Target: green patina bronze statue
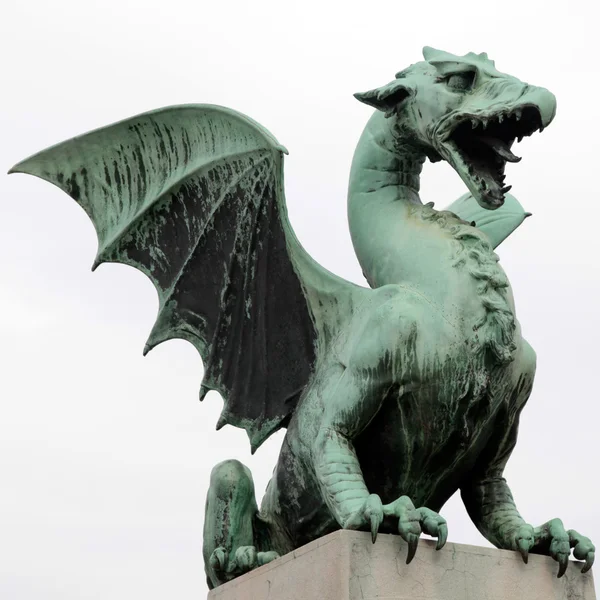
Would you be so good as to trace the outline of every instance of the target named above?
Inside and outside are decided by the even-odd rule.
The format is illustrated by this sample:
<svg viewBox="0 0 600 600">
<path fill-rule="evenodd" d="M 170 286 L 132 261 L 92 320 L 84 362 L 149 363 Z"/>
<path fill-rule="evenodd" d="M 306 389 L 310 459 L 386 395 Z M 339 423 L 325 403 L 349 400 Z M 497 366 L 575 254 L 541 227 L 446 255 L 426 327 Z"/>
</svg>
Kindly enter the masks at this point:
<svg viewBox="0 0 600 600">
<path fill-rule="evenodd" d="M 474 524 L 496 547 L 519 551 L 526 563 L 529 552 L 548 554 L 559 562 L 558 577 L 565 573 L 571 548 L 589 570 L 596 550 L 590 540 L 555 519 L 537 528 L 522 520 L 502 473 L 516 442 L 519 416 L 532 390 L 536 354 L 520 334 L 510 285 L 494 250 L 527 216 L 505 185 L 504 164 L 520 160 L 511 150 L 514 141 L 549 126 L 556 112 L 554 95 L 498 71 L 485 54 L 458 56 L 426 47 L 423 61 L 401 71 L 391 83 L 355 97 L 375 108 L 356 149 L 349 183 L 348 210 L 352 241 L 370 288 L 354 285 L 326 271 L 308 255 L 297 240 L 287 218 L 283 185 L 283 147 L 263 127 L 235 111 L 211 105 L 185 105 L 146 113 L 59 144 L 16 165 L 11 171 L 35 175 L 58 185 L 82 206 L 95 225 L 100 245 L 94 267 L 105 261 L 136 266 L 155 283 L 161 307 L 145 351 L 170 338 L 186 338 L 200 351 L 206 369 L 200 397 L 216 389 L 225 400 L 218 428 L 228 423 L 247 430 L 253 451 L 278 428 L 288 428 L 277 465 L 259 511 L 249 470 L 235 460 L 214 467 L 206 505 L 204 552 L 208 585 L 212 588 L 338 528 L 360 529 L 399 534 L 408 544 L 407 563 L 413 558 L 421 532 L 437 538 L 439 550 L 447 540 L 447 524 L 438 512 L 458 488 Z M 424 159 L 448 161 L 470 192 L 441 212 L 419 200 L 419 178 Z"/>
</svg>

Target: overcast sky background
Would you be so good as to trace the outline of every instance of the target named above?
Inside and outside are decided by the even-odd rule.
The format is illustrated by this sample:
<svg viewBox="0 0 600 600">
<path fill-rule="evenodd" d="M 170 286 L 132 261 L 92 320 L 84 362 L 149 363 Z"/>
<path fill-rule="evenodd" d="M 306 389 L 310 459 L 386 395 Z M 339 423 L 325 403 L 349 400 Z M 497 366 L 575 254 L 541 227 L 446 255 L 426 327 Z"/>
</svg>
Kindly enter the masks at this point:
<svg viewBox="0 0 600 600">
<path fill-rule="evenodd" d="M 524 161 L 507 169 L 513 192 L 534 215 L 498 250 L 514 289 L 523 332 L 538 353 L 538 371 L 533 394 L 522 416 L 520 438 L 506 473 L 522 515 L 535 525 L 557 516 L 600 544 L 598 501 L 598 354 L 600 283 L 598 226 L 599 78 L 597 55 L 597 11 L 592 0 L 480 2 L 299 2 L 33 0 L 4 2 L 0 16 L 1 120 L 0 168 L 4 171 L 28 155 L 77 134 L 153 108 L 180 103 L 215 103 L 241 110 L 267 127 L 288 149 L 286 184 L 290 218 L 300 240 L 319 262 L 347 279 L 362 283 L 347 229 L 345 201 L 350 160 L 371 109 L 353 100 L 352 93 L 387 83 L 397 71 L 420 59 L 423 44 L 458 53 L 487 51 L 501 71 L 552 90 L 558 98 L 558 115 L 551 128 L 517 147 Z M 201 552 L 204 503 L 211 466 L 234 456 L 252 468 L 260 498 L 276 462 L 282 434 L 275 435 L 251 458 L 245 432 L 230 427 L 214 431 L 222 402 L 214 392 L 201 404 L 196 400 L 203 366 L 192 346 L 180 340 L 161 345 L 143 360 L 141 352 L 158 309 L 155 289 L 140 272 L 120 265 L 104 265 L 91 275 L 96 242 L 92 225 L 77 204 L 53 186 L 30 176 L 0 176 L 0 598 L 13 600 L 198 599 L 206 593 Z M 459 178 L 447 164 L 425 166 L 421 198 L 442 207 L 466 191 Z M 444 509 L 451 541 L 487 545 L 471 523 L 456 495 Z"/>
</svg>

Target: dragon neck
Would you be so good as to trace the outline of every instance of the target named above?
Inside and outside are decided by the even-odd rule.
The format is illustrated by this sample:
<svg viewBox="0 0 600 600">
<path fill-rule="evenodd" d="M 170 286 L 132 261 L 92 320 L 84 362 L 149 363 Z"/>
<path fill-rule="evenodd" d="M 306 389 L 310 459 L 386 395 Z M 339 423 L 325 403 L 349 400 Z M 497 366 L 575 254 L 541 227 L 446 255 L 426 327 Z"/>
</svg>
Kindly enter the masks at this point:
<svg viewBox="0 0 600 600">
<path fill-rule="evenodd" d="M 364 274 L 372 288 L 390 284 L 400 284 L 413 289 L 437 307 L 448 320 L 465 324 L 474 348 L 491 354 L 493 363 L 503 363 L 511 360 L 516 347 L 514 341 L 516 326 L 513 303 L 508 282 L 488 239 L 480 232 L 451 213 L 432 209 L 431 205 L 423 205 L 419 196 L 420 175 L 426 155 L 416 144 L 380 112 L 376 112 L 367 124 L 355 152 L 350 175 L 348 202 L 348 218 L 353 245 Z"/>
<path fill-rule="evenodd" d="M 403 264 L 403 257 L 410 257 L 411 263 L 415 257 L 415 250 L 406 252 L 405 246 L 413 243 L 416 232 L 413 216 L 423 208 L 419 195 L 420 175 L 426 155 L 408 139 L 404 139 L 393 127 L 392 119 L 387 119 L 378 110 L 368 122 L 356 148 L 351 169 L 348 199 L 348 214 L 350 231 L 356 254 L 365 276 L 372 287 L 403 281 L 410 276 Z"/>
</svg>

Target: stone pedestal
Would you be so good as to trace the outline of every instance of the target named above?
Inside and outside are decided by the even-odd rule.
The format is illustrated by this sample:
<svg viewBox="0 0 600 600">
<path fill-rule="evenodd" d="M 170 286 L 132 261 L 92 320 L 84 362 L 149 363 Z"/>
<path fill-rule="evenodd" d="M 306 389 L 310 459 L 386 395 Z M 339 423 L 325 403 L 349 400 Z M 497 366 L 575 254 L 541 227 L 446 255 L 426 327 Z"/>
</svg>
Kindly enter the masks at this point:
<svg viewBox="0 0 600 600">
<path fill-rule="evenodd" d="M 558 563 L 547 557 L 531 555 L 528 566 L 524 564 L 519 553 L 466 545 L 449 543 L 437 553 L 433 542 L 422 539 L 414 559 L 410 565 L 405 565 L 407 546 L 399 536 L 379 535 L 375 546 L 371 543 L 370 534 L 350 531 L 337 531 L 209 592 L 208 600 L 483 600 L 596 600 L 591 572 L 584 575 L 580 573 L 581 563 L 571 562 L 565 576 L 557 580 Z"/>
</svg>

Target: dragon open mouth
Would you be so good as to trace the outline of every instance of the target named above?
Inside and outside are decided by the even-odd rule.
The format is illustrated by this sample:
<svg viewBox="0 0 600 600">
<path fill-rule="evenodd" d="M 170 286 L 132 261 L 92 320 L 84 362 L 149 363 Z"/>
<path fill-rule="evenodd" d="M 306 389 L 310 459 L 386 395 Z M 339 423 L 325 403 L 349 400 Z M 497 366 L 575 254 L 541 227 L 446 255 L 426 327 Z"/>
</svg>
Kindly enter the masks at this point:
<svg viewBox="0 0 600 600">
<path fill-rule="evenodd" d="M 455 116 L 452 126 L 445 137 L 443 144 L 449 155 L 449 160 L 480 204 L 491 209 L 497 208 L 503 204 L 505 195 L 512 187 L 505 184 L 505 167 L 507 162 L 517 162 L 522 160 L 512 152 L 511 148 L 515 140 L 519 141 L 524 137 L 544 128 L 540 111 L 535 105 L 522 105 L 509 110 L 488 115 L 478 114 L 464 114 Z"/>
</svg>

